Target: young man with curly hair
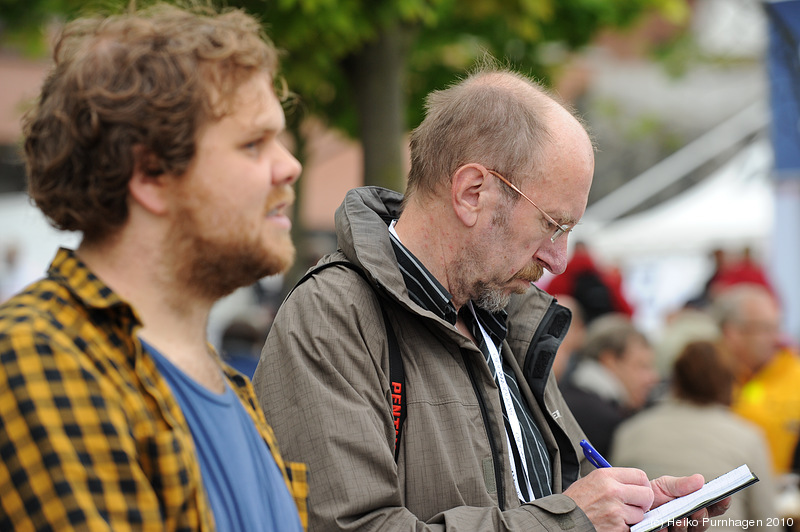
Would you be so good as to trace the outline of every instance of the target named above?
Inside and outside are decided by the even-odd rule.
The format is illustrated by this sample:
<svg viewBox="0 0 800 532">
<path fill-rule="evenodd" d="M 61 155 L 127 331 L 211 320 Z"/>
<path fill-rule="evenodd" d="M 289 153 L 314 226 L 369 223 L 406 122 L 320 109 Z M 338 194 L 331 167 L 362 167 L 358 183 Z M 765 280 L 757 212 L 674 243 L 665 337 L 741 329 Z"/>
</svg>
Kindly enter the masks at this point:
<svg viewBox="0 0 800 532">
<path fill-rule="evenodd" d="M 262 34 L 259 22 L 240 11 L 197 11 L 162 5 L 117 16 L 81 19 L 65 25 L 54 51 L 55 65 L 23 126 L 30 197 L 57 228 L 83 233 L 77 250 L 60 249 L 46 276 L 0 307 L 0 426 L 0 530 L 301 530 L 305 522 L 305 468 L 284 462 L 248 380 L 223 364 L 206 342 L 206 325 L 211 306 L 221 297 L 264 276 L 284 271 L 294 259 L 288 214 L 301 166 L 279 140 L 286 121 L 275 85 L 278 53 Z"/>
</svg>

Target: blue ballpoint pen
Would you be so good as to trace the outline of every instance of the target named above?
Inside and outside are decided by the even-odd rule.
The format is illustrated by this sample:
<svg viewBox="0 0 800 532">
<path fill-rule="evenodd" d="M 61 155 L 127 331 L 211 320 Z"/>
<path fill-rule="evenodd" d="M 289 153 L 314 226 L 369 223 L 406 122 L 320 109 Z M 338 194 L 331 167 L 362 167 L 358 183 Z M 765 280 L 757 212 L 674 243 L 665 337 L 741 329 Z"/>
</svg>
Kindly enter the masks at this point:
<svg viewBox="0 0 800 532">
<path fill-rule="evenodd" d="M 580 446 L 582 447 L 584 454 L 591 464 L 598 468 L 605 468 L 612 467 L 610 463 L 585 439 L 580 441 Z"/>
</svg>

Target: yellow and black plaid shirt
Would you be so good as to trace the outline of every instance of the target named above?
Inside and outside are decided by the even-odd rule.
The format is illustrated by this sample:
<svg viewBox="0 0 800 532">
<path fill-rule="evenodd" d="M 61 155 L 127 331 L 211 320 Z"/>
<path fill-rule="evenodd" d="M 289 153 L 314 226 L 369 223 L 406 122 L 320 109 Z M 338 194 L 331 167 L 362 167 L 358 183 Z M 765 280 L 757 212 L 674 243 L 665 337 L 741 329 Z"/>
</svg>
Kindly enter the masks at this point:
<svg viewBox="0 0 800 532">
<path fill-rule="evenodd" d="M 92 274 L 71 250 L 60 249 L 46 277 L 0 306 L 0 476 L 0 530 L 150 530 L 155 531 L 214 530 L 213 516 L 204 490 L 190 430 L 168 385 L 136 336 L 140 323 L 134 310 Z M 307 527 L 307 489 L 305 465 L 284 463 L 248 380 L 229 368 L 225 374 L 269 447 L 298 506 L 302 524 Z"/>
</svg>

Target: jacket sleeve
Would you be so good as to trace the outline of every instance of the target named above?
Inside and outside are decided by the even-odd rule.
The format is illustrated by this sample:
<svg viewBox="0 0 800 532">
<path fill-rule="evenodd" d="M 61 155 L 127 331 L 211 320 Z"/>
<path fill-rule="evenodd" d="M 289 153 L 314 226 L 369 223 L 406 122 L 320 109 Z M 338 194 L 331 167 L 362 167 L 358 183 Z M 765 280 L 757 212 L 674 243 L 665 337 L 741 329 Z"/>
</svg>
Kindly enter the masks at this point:
<svg viewBox="0 0 800 532">
<path fill-rule="evenodd" d="M 283 304 L 272 326 L 253 380 L 257 395 L 269 423 L 273 426 L 281 449 L 288 459 L 306 462 L 309 467 L 309 531 L 357 530 L 406 531 L 488 530 L 511 531 L 556 529 L 561 525 L 579 530 L 593 529 L 581 511 L 577 511 L 579 522 L 559 523 L 562 517 L 530 504 L 503 512 L 497 507 L 456 507 L 443 512 L 424 523 L 403 506 L 403 495 L 393 454 L 394 430 L 389 401 L 388 360 L 384 326 L 375 294 L 357 274 L 340 268 L 332 268 L 302 284 Z"/>
</svg>

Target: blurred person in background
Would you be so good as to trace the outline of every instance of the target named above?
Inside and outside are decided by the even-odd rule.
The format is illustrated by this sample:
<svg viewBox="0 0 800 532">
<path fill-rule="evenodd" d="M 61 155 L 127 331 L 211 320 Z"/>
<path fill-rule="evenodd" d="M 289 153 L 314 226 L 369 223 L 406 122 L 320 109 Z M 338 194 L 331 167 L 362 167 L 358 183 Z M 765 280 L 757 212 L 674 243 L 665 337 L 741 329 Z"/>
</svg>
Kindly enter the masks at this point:
<svg viewBox="0 0 800 532">
<path fill-rule="evenodd" d="M 777 295 L 764 268 L 755 258 L 752 249 L 748 246 L 744 246 L 738 254 L 719 248 L 715 248 L 708 254 L 713 265 L 711 273 L 699 294 L 685 303 L 687 307 L 703 310 L 709 309 L 717 295 L 736 285 L 743 284 L 753 284 L 762 286 L 773 295 Z"/>
<path fill-rule="evenodd" d="M 735 259 L 729 259 L 714 278 L 711 282 L 711 290 L 713 294 L 718 294 L 735 285 L 742 284 L 752 284 L 761 286 L 766 289 L 769 293 L 775 296 L 775 291 L 764 268 L 758 263 L 754 257 L 750 247 L 744 247 L 741 252 L 740 256 Z"/>
<path fill-rule="evenodd" d="M 2 255 L 2 261 L 0 261 L 0 303 L 4 302 L 32 281 L 39 277 L 41 273 L 33 273 L 32 268 L 24 266 L 21 246 L 16 242 L 10 242 L 0 252 Z"/>
<path fill-rule="evenodd" d="M 688 343 L 698 340 L 717 341 L 720 335 L 719 329 L 713 315 L 709 311 L 689 305 L 687 305 L 666 316 L 665 324 L 658 333 L 653 343 L 654 350 L 656 355 L 656 368 L 662 382 L 666 382 L 670 379 L 673 365 L 675 360 L 680 354 Z"/>
<path fill-rule="evenodd" d="M 722 520 L 712 526 L 713 530 L 732 532 L 743 528 L 725 525 L 732 520 L 755 520 L 755 524 L 748 529 L 757 531 L 780 530 L 778 526 L 766 526 L 771 522 L 778 522 L 774 502 L 777 495 L 773 481 L 768 447 L 761 431 L 757 426 L 732 413 L 730 407 L 735 378 L 732 366 L 713 341 L 696 341 L 688 344 L 675 360 L 671 374 L 671 396 L 663 401 L 623 422 L 618 428 L 613 441 L 610 459 L 615 466 L 642 468 L 650 477 L 665 474 L 679 475 L 699 471 L 708 481 L 744 464 L 761 479 L 754 485 L 733 495 L 732 505 Z"/>
<path fill-rule="evenodd" d="M 619 270 L 606 270 L 601 268 L 591 253 L 587 244 L 583 242 L 577 242 L 573 248 L 572 255 L 567 263 L 565 272 L 550 279 L 544 288 L 549 293 L 557 297 L 562 294 L 572 296 L 581 306 L 585 323 L 589 324 L 598 317 L 608 313 L 620 313 L 629 316 L 633 316 L 633 308 L 622 293 L 622 278 Z"/>
<path fill-rule="evenodd" d="M 586 326 L 582 308 L 579 302 L 572 297 L 567 295 L 561 295 L 556 298 L 559 304 L 570 310 L 571 314 L 571 320 L 569 328 L 563 340 L 559 346 L 552 367 L 552 372 L 558 381 L 569 381 L 574 370 L 578 362 L 580 352 L 585 342 L 586 332 Z"/>
<path fill-rule="evenodd" d="M 711 265 L 711 270 L 706 280 L 700 293 L 688 300 L 686 306 L 690 308 L 704 309 L 710 305 L 713 293 L 712 288 L 715 281 L 725 268 L 730 260 L 725 250 L 721 248 L 713 248 L 708 253 L 708 258 Z"/>
<path fill-rule="evenodd" d="M 20 266 L 19 255 L 19 246 L 15 243 L 11 243 L 6 245 L 0 252 L 2 256 L 2 261 L 0 261 L 0 303 L 4 302 L 23 286 L 17 286 L 17 278 L 19 275 Z"/>
<path fill-rule="evenodd" d="M 737 385 L 732 407 L 734 412 L 761 427 L 769 444 L 774 474 L 781 475 L 790 472 L 793 455 L 800 433 L 800 359 L 796 351 L 781 341 L 781 311 L 778 303 L 770 291 L 761 285 L 736 284 L 716 296 L 713 308 L 721 334 L 721 347 L 733 362 Z"/>
<path fill-rule="evenodd" d="M 598 318 L 588 326 L 579 362 L 569 380 L 559 384 L 565 399 L 588 438 L 601 454 L 609 452 L 612 438 L 617 426 L 626 418 L 645 406 L 658 379 L 654 364 L 654 353 L 645 335 L 624 315 L 612 313 Z"/>
<path fill-rule="evenodd" d="M 301 166 L 278 139 L 286 121 L 275 83 L 279 53 L 263 36 L 260 23 L 242 11 L 186 10 L 164 4 L 115 16 L 78 19 L 65 26 L 55 46 L 55 64 L 23 125 L 30 197 L 57 228 L 83 233 L 78 250 L 59 249 L 46 276 L 0 307 L 0 427 L 0 530 L 274 530 L 300 532 L 305 518 L 305 466 L 284 462 L 248 379 L 223 363 L 208 344 L 206 326 L 212 305 L 222 297 L 265 276 L 285 271 L 295 258 L 288 215 Z"/>
</svg>

